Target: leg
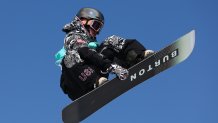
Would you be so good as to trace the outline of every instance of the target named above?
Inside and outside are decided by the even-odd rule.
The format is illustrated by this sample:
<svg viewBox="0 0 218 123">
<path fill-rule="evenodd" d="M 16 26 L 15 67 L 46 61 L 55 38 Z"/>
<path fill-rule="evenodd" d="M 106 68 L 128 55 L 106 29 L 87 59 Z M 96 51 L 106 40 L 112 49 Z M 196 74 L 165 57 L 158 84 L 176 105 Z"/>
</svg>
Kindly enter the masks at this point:
<svg viewBox="0 0 218 123">
<path fill-rule="evenodd" d="M 71 68 L 67 68 L 63 65 L 62 65 L 63 67 L 61 81 L 61 86 L 65 93 L 73 100 L 74 100 L 80 97 L 94 89 L 97 82 L 99 82 L 98 86 L 99 85 L 102 85 L 104 81 L 103 80 L 105 79 L 101 79 L 100 75 L 98 73 L 98 69 L 93 66 L 92 66 L 85 64 L 76 64 Z"/>
<path fill-rule="evenodd" d="M 155 52 L 151 51 L 153 50 L 147 50 L 141 43 L 136 40 L 127 40 L 125 45 L 126 45 L 124 50 L 123 51 L 123 57 L 124 55 L 123 61 L 127 62 L 126 63 L 127 68 L 128 68 L 134 65 Z"/>
</svg>

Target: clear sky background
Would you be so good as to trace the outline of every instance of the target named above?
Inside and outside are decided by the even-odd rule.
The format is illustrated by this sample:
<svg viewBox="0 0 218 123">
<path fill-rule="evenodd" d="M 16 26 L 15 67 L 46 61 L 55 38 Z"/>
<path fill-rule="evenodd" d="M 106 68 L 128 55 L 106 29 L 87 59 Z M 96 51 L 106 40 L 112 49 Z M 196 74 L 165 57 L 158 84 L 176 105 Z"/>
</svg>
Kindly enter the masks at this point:
<svg viewBox="0 0 218 123">
<path fill-rule="evenodd" d="M 184 62 L 166 71 L 143 83 L 119 97 L 83 121 L 83 123 L 218 123 L 218 64 L 217 56 L 218 34 L 218 0 L 161 0 L 101 0 L 1 0 L 0 3 L 0 123 L 61 123 L 61 112 L 63 108 L 71 102 L 62 92 L 59 86 L 60 71 L 59 67 L 55 65 L 54 55 L 63 45 L 63 41 L 64 35 L 61 31 L 62 26 L 71 21 L 78 10 L 82 7 L 93 7 L 102 11 L 105 16 L 105 26 L 98 38 L 99 42 L 103 40 L 108 36 L 115 34 L 125 38 L 135 38 L 142 42 L 145 47 L 157 51 L 170 43 L 184 34 L 194 29 L 196 30 L 196 44 L 192 55 Z"/>
</svg>

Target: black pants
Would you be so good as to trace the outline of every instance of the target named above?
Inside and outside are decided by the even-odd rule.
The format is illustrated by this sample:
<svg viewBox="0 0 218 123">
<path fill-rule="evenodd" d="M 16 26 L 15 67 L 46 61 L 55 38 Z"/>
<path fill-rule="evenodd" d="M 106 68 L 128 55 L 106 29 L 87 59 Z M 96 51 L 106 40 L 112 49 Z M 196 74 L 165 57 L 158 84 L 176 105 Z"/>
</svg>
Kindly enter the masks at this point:
<svg viewBox="0 0 218 123">
<path fill-rule="evenodd" d="M 127 40 L 126 42 L 126 46 L 124 51 L 123 52 L 125 53 L 123 53 L 125 57 L 124 60 L 125 62 L 126 60 L 126 64 L 127 68 L 128 68 L 134 65 L 140 61 L 144 59 L 144 51 L 146 51 L 146 49 L 141 43 L 136 40 Z"/>
<path fill-rule="evenodd" d="M 120 52 L 118 54 L 114 59 L 115 62 L 126 68 L 129 68 L 144 59 L 144 51 L 146 51 L 146 49 L 141 43 L 134 39 L 127 39 L 124 46 L 124 49 Z"/>
<path fill-rule="evenodd" d="M 120 65 L 125 68 L 128 68 L 142 60 L 144 57 L 144 51 L 146 51 L 146 48 L 139 42 L 135 39 L 126 39 L 125 42 L 124 46 L 123 44 L 123 49 L 119 50 L 119 52 L 115 51 L 116 47 L 112 45 L 110 45 L 103 43 L 98 47 L 97 51 L 102 54 L 103 54 L 103 56 L 112 61 Z"/>
<path fill-rule="evenodd" d="M 99 70 L 96 68 L 94 66 L 83 63 L 80 63 L 75 65 L 71 68 L 65 68 L 67 67 L 63 64 L 62 63 L 62 67 L 61 84 L 62 85 L 60 85 L 65 94 L 69 94 L 68 95 L 72 100 L 74 100 L 89 92 L 94 89 L 94 86 L 97 81 L 98 81 L 101 76 L 99 73 L 100 70 Z"/>
</svg>

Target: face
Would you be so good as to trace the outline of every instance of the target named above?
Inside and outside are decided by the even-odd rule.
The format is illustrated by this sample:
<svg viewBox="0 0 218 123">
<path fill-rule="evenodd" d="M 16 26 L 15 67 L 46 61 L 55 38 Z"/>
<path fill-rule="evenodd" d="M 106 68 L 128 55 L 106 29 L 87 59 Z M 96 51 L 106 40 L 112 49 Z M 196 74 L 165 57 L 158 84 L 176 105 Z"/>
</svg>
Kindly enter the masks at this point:
<svg viewBox="0 0 218 123">
<path fill-rule="evenodd" d="M 83 25 L 87 25 L 90 26 L 89 32 L 92 37 L 96 37 L 96 36 L 100 31 L 100 30 L 103 25 L 104 24 L 96 20 L 93 20 L 81 19 L 81 21 Z"/>
</svg>

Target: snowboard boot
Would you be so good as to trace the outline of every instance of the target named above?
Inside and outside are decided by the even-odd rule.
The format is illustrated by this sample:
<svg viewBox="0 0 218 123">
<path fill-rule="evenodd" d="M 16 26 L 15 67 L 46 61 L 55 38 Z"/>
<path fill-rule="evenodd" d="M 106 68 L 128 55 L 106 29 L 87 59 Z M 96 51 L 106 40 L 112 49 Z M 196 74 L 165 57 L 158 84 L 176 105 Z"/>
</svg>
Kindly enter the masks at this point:
<svg viewBox="0 0 218 123">
<path fill-rule="evenodd" d="M 126 66 L 124 67 L 129 68 L 134 65 L 146 58 L 150 56 L 155 53 L 153 50 L 147 50 L 143 51 L 139 54 L 138 54 L 133 50 L 131 50 L 127 53 L 125 61 L 126 65 Z"/>
<path fill-rule="evenodd" d="M 108 81 L 108 79 L 104 77 L 100 77 L 96 83 L 94 84 L 94 88 L 96 88 L 104 84 Z"/>
<path fill-rule="evenodd" d="M 152 50 L 147 50 L 145 51 L 144 52 L 144 58 L 146 58 L 154 54 L 155 52 Z"/>
</svg>

